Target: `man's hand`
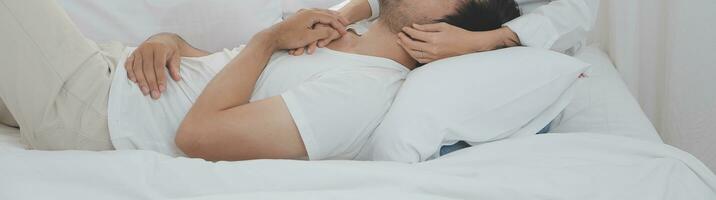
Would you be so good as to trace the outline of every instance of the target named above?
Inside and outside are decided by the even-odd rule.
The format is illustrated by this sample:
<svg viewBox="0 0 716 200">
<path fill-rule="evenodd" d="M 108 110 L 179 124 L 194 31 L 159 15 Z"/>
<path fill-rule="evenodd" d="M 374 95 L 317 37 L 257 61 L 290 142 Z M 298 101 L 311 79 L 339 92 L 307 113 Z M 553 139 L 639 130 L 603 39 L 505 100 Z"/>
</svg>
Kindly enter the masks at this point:
<svg viewBox="0 0 716 200">
<path fill-rule="evenodd" d="M 125 64 L 126 71 L 129 79 L 138 84 L 142 92 L 145 96 L 150 94 L 153 99 L 158 99 L 166 89 L 166 79 L 164 69 L 168 68 L 173 79 L 178 82 L 181 78 L 179 72 L 180 53 L 179 40 L 175 35 L 167 34 L 159 34 L 151 37 L 141 45 L 130 55 Z"/>
<path fill-rule="evenodd" d="M 489 51 L 504 47 L 515 46 L 519 44 L 519 40 L 516 34 L 506 27 L 491 31 L 479 32 L 471 32 L 446 23 L 439 23 L 435 24 L 420 25 L 416 24 L 411 27 L 404 27 L 402 32 L 398 34 L 399 39 L 398 44 L 406 50 L 414 59 L 423 64 L 432 62 L 436 60 L 477 52 Z"/>
<path fill-rule="evenodd" d="M 159 99 L 161 95 L 166 89 L 167 80 L 164 69 L 167 68 L 172 79 L 179 82 L 181 78 L 179 71 L 181 56 L 196 57 L 208 55 L 207 53 L 192 47 L 177 35 L 168 33 L 161 33 L 151 37 L 137 48 L 128 58 L 125 63 L 128 78 L 137 84 L 144 95 L 150 95 L 154 99 Z"/>
<path fill-rule="evenodd" d="M 289 54 L 294 55 L 301 55 L 305 53 L 313 54 L 317 48 L 323 48 L 333 41 L 342 37 L 346 33 L 346 27 L 350 22 L 337 11 L 322 9 L 305 9 L 300 11 L 294 16 L 293 16 L 281 24 L 286 23 L 295 25 L 299 25 L 299 21 L 304 21 L 303 25 L 307 25 L 312 24 L 310 29 L 322 32 L 316 35 L 317 36 L 309 39 L 315 39 L 306 45 L 294 48 L 290 48 Z M 308 19 L 318 20 L 320 21 L 311 21 Z"/>
<path fill-rule="evenodd" d="M 323 48 L 327 46 L 332 42 L 342 37 L 342 35 L 341 35 L 336 32 L 332 34 L 328 37 L 329 38 L 319 40 L 309 44 L 307 46 L 289 50 L 289 55 L 298 56 L 304 55 L 305 54 L 312 55 L 319 48 Z M 314 28 L 324 29 L 327 28 L 331 28 L 330 26 L 322 24 L 316 24 Z"/>
</svg>

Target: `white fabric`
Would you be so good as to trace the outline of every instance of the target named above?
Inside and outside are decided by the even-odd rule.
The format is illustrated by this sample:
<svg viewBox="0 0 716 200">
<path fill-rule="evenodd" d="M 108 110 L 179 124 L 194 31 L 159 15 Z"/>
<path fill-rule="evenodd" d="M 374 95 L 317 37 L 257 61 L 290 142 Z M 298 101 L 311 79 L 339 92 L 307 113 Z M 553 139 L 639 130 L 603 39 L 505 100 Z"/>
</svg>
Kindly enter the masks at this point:
<svg viewBox="0 0 716 200">
<path fill-rule="evenodd" d="M 638 100 L 666 143 L 671 144 L 690 152 L 706 162 L 714 171 L 716 168 L 716 135 L 714 131 L 716 127 L 716 99 L 716 79 L 712 78 L 716 71 L 716 55 L 716 26 L 711 25 L 716 19 L 716 12 L 712 12 L 716 5 L 716 1 L 708 0 L 675 1 L 665 0 L 635 0 L 631 1 L 615 0 L 603 0 L 599 28 L 594 35 L 594 41 L 598 41 L 611 57 L 630 90 Z"/>
<path fill-rule="evenodd" d="M 243 0 L 239 1 L 223 0 L 131 0 L 109 1 L 73 0 L 58 0 L 66 10 L 77 26 L 88 38 L 99 42 L 112 41 L 118 41 L 129 46 L 137 46 L 151 35 L 162 32 L 176 32 L 198 48 L 213 52 L 219 51 L 224 48 L 235 47 L 245 43 L 257 32 L 272 25 L 277 21 L 281 19 L 283 7 L 282 0 Z"/>
<path fill-rule="evenodd" d="M 584 49 L 574 57 L 591 64 L 590 72 L 579 84 L 575 97 L 560 117 L 554 121 L 552 125 L 551 133 L 593 132 L 602 134 L 623 136 L 653 142 L 663 142 L 656 131 L 627 88 L 607 55 L 596 47 L 591 46 Z"/>
<path fill-rule="evenodd" d="M 229 50 L 198 58 L 182 58 L 181 62 L 180 73 L 183 80 L 179 82 L 171 80 L 167 81 L 166 90 L 160 99 L 155 101 L 148 96 L 143 96 L 138 86 L 127 78 L 127 73 L 122 63 L 136 48 L 126 48 L 123 55 L 119 60 L 118 67 L 113 75 L 108 104 L 108 122 L 112 144 L 119 150 L 136 149 L 151 150 L 174 156 L 184 155 L 175 145 L 174 140 L 176 131 L 184 117 L 210 80 L 234 57 L 240 52 L 240 48 Z M 171 76 L 165 71 L 166 78 Z"/>
<path fill-rule="evenodd" d="M 0 153 L 0 199 L 191 199 L 431 199 L 486 199 L 503 200 L 526 199 L 571 199 L 594 200 L 636 199 L 669 199 L 716 200 L 716 176 L 701 163 L 687 153 L 663 144 L 646 142 L 622 137 L 591 134 L 548 134 L 503 141 L 471 148 L 433 161 L 414 165 L 383 162 L 332 161 L 308 162 L 304 161 L 266 160 L 239 162 L 208 162 L 196 159 L 174 158 L 147 151 L 90 152 L 70 151 L 61 152 L 19 151 Z"/>
<path fill-rule="evenodd" d="M 251 102 L 281 95 L 285 102 L 299 130 L 311 160 L 338 159 L 353 159 L 387 111 L 408 70 L 401 65 L 391 60 L 383 58 L 343 53 L 323 48 L 312 55 L 296 57 L 283 52 L 275 53 L 256 84 Z M 180 71 L 183 80 L 179 82 L 168 81 L 167 89 L 160 99 L 156 101 L 142 95 L 138 87 L 127 78 L 126 71 L 121 66 L 115 73 L 109 99 L 109 128 L 112 141 L 116 149 L 123 150 L 132 149 L 151 150 L 174 156 L 184 155 L 174 144 L 175 133 L 184 117 L 210 80 L 234 57 L 240 52 L 239 48 L 199 58 L 182 58 Z M 133 48 L 127 48 L 125 56 L 132 52 Z"/>
<path fill-rule="evenodd" d="M 294 57 L 282 52 L 273 59 L 257 83 L 252 100 L 256 100 L 278 95 L 282 96 L 299 130 L 307 151 L 309 160 L 336 160 L 353 159 L 368 140 L 373 131 L 379 124 L 390 107 L 397 92 L 408 73 L 408 69 L 394 61 L 383 58 L 344 53 L 323 48 L 318 50 L 313 55 Z"/>
<path fill-rule="evenodd" d="M 530 13 L 504 24 L 518 35 L 522 44 L 528 46 L 554 50 L 567 53 L 572 55 L 578 51 L 586 40 L 587 35 L 593 28 L 596 21 L 599 7 L 599 0 L 557 0 L 540 7 Z"/>
<path fill-rule="evenodd" d="M 369 4 L 371 8 L 371 16 L 366 20 L 372 20 L 377 19 L 380 15 L 380 9 L 379 4 L 380 4 L 379 0 L 368 0 Z"/>
<path fill-rule="evenodd" d="M 441 60 L 424 66 L 411 72 L 402 87 L 393 105 L 384 120 L 374 133 L 369 144 L 361 154 L 359 159 L 396 161 L 412 163 L 428 160 L 437 156 L 441 146 L 454 144 L 459 141 L 466 141 L 473 144 L 484 143 L 508 138 L 535 134 L 557 116 L 568 104 L 572 97 L 571 93 L 567 92 L 586 69 L 588 64 L 562 54 L 536 48 L 524 47 L 515 47 L 489 52 L 472 54 Z"/>
<path fill-rule="evenodd" d="M 540 7 L 549 3 L 554 0 L 515 0 L 519 5 L 523 13 L 529 13 L 534 10 Z"/>
</svg>

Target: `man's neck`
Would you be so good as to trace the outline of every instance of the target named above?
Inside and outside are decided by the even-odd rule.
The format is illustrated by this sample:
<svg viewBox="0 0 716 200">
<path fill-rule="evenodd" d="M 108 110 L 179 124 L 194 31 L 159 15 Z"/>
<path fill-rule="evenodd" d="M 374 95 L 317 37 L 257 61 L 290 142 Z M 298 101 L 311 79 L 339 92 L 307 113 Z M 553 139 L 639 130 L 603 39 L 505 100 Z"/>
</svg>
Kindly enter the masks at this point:
<svg viewBox="0 0 716 200">
<path fill-rule="evenodd" d="M 328 46 L 329 48 L 340 51 L 351 53 L 387 58 L 399 63 L 411 70 L 416 67 L 417 63 L 402 47 L 397 44 L 398 37 L 396 33 L 390 30 L 382 21 L 377 20 L 366 33 L 361 36 L 350 33 L 342 38 L 334 42 L 334 44 Z"/>
</svg>

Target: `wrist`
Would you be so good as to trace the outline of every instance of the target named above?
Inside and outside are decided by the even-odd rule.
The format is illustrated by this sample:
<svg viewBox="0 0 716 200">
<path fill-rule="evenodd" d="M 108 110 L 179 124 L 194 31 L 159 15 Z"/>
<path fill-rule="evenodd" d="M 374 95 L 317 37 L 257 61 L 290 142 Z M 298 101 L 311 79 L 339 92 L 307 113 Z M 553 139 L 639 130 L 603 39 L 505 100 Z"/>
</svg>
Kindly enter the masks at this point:
<svg viewBox="0 0 716 200">
<path fill-rule="evenodd" d="M 512 31 L 508 27 L 503 27 L 498 29 L 490 31 L 478 32 L 470 32 L 471 34 L 468 38 L 472 39 L 472 45 L 474 52 L 479 52 L 495 50 L 508 47 L 516 46 L 520 44 L 518 36 Z"/>
<path fill-rule="evenodd" d="M 277 39 L 277 27 L 273 27 L 268 29 L 267 29 L 258 33 L 251 38 L 248 45 L 253 46 L 259 47 L 268 51 L 273 52 L 278 51 L 279 47 Z"/>
<path fill-rule="evenodd" d="M 357 22 L 367 18 L 366 16 L 363 16 L 355 12 L 353 12 L 349 9 L 350 10 L 342 11 L 341 10 L 340 15 L 348 20 L 350 24 L 353 24 Z"/>
</svg>

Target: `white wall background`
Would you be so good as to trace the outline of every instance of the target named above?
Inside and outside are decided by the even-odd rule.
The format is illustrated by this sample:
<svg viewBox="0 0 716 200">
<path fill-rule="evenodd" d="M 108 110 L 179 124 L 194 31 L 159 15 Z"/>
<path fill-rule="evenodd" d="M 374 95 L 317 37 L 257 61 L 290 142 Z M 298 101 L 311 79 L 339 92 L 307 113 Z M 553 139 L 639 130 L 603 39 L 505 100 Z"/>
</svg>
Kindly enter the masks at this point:
<svg viewBox="0 0 716 200">
<path fill-rule="evenodd" d="M 693 154 L 716 171 L 716 0 L 602 0 L 602 10 L 599 23 L 599 30 L 595 31 L 594 40 L 601 43 L 603 47 L 611 56 L 633 94 L 635 95 L 664 140 L 668 143 Z"/>
</svg>

